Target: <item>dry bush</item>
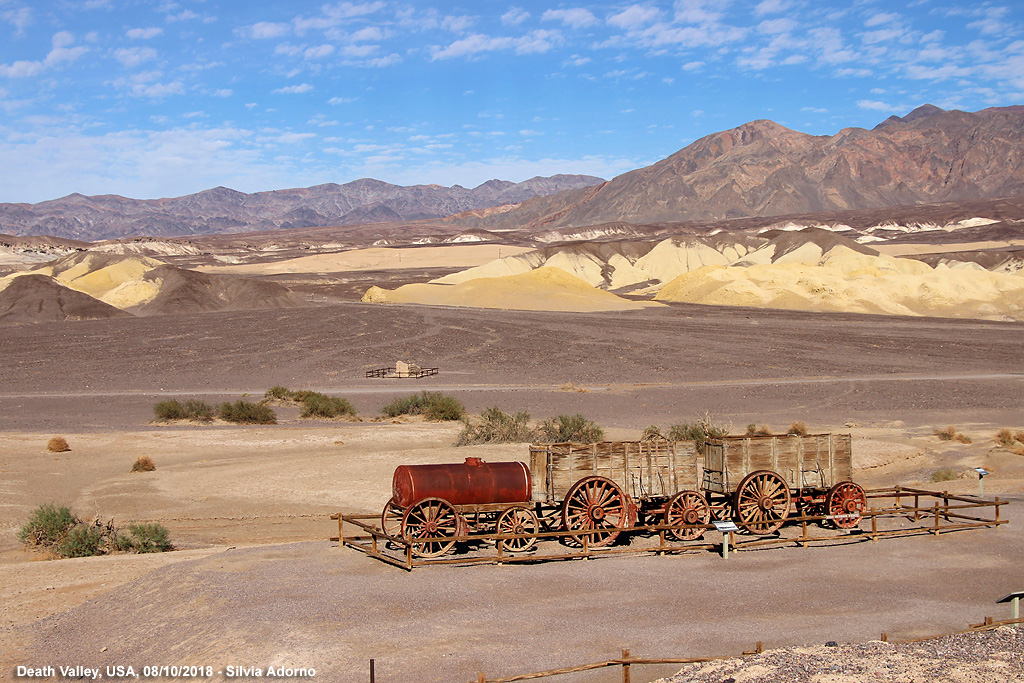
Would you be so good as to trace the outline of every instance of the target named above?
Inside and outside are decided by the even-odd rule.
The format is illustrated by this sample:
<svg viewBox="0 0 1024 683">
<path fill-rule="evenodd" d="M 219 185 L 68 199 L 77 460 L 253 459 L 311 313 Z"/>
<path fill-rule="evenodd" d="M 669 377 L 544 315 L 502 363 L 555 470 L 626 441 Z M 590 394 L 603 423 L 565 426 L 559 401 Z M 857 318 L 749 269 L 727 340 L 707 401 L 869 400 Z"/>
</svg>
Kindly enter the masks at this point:
<svg viewBox="0 0 1024 683">
<path fill-rule="evenodd" d="M 1018 430 L 1014 432 L 1014 440 L 1024 445 L 1024 430 Z"/>
<path fill-rule="evenodd" d="M 527 443 L 536 439 L 537 433 L 530 425 L 530 415 L 526 412 L 520 412 L 513 414 L 505 413 L 495 406 L 484 410 L 478 423 L 472 424 L 468 417 L 463 417 L 464 428 L 458 437 L 455 446 L 496 443 Z"/>
<path fill-rule="evenodd" d="M 131 468 L 131 472 L 147 472 L 156 470 L 155 464 L 149 456 L 140 456 L 135 462 Z"/>
<path fill-rule="evenodd" d="M 809 432 L 807 425 L 801 421 L 795 421 L 789 428 L 786 435 L 806 436 Z"/>
<path fill-rule="evenodd" d="M 1010 449 L 1013 453 L 1024 457 L 1024 444 L 1017 443 Z"/>
<path fill-rule="evenodd" d="M 595 423 L 581 414 L 560 415 L 543 421 L 539 427 L 540 441 L 548 443 L 594 443 L 600 441 L 604 435 L 603 429 Z"/>
<path fill-rule="evenodd" d="M 658 425 L 652 424 L 644 429 L 640 438 L 641 441 L 645 441 L 662 440 L 666 439 Z"/>
<path fill-rule="evenodd" d="M 745 436 L 772 436 L 773 432 L 769 426 L 763 423 L 759 425 L 752 423 L 747 425 Z"/>
<path fill-rule="evenodd" d="M 67 440 L 63 437 L 53 437 L 48 441 L 47 450 L 54 453 L 68 452 L 71 450 Z"/>
<path fill-rule="evenodd" d="M 931 482 L 939 482 L 955 480 L 960 478 L 958 474 L 952 469 L 947 467 L 948 468 L 941 468 L 933 473 L 931 477 Z"/>
<path fill-rule="evenodd" d="M 1013 431 L 1007 428 L 1003 428 L 998 431 L 995 436 L 994 439 L 999 446 L 1007 447 L 1011 447 L 1015 441 Z"/>
<path fill-rule="evenodd" d="M 965 444 L 970 444 L 973 442 L 971 438 L 965 434 L 957 433 L 954 438 L 958 442 Z"/>
<path fill-rule="evenodd" d="M 935 430 L 933 434 L 941 440 L 946 441 L 951 441 L 956 437 L 957 433 L 956 426 L 950 425 L 944 428 Z"/>
</svg>

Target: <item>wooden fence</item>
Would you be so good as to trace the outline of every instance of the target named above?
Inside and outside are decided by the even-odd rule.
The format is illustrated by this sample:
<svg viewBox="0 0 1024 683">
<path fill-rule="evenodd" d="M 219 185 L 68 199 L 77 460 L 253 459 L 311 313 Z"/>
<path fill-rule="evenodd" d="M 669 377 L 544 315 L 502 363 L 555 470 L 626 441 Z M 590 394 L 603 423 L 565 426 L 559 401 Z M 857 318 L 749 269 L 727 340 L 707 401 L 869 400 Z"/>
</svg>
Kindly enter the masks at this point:
<svg viewBox="0 0 1024 683">
<path fill-rule="evenodd" d="M 804 547 L 813 544 L 865 541 L 877 541 L 882 538 L 926 534 L 940 535 L 949 531 L 997 526 L 1007 523 L 999 513 L 1005 501 L 901 487 L 874 489 L 866 491 L 869 505 L 858 528 L 848 530 L 827 528 L 829 517 L 818 515 L 791 516 L 782 531 L 773 537 L 741 535 L 734 531 L 719 534 L 713 525 L 685 525 L 675 528 L 664 524 L 640 525 L 621 530 L 626 541 L 609 547 L 589 547 L 589 531 L 548 530 L 529 535 L 481 533 L 455 537 L 417 539 L 417 544 L 455 541 L 460 549 L 456 554 L 434 558 L 417 558 L 413 543 L 380 529 L 380 516 L 335 514 L 330 517 L 338 522 L 338 546 L 355 549 L 388 564 L 410 571 L 418 566 L 528 563 L 619 555 L 672 554 L 721 550 L 725 557 L 729 548 L 740 551 L 761 547 L 792 544 Z M 534 537 L 538 539 L 535 549 L 529 553 L 513 554 L 504 549 L 506 541 Z M 676 541 L 669 533 L 673 528 L 704 529 L 706 537 L 692 541 Z M 914 521 L 914 526 L 885 528 L 886 520 L 898 517 Z M 991 517 L 981 516 L 986 509 L 991 511 Z M 736 522 L 741 531 L 748 525 Z"/>
</svg>

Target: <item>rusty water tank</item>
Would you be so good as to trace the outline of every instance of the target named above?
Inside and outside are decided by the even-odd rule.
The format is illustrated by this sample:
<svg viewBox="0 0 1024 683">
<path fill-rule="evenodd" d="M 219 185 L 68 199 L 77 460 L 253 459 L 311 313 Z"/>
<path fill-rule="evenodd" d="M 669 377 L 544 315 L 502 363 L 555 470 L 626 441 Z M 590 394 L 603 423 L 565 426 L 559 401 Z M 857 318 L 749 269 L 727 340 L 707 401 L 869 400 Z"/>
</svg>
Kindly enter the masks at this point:
<svg viewBox="0 0 1024 683">
<path fill-rule="evenodd" d="M 454 505 L 523 502 L 530 501 L 532 492 L 530 472 L 528 466 L 518 461 L 489 463 L 475 457 L 467 457 L 465 463 L 455 464 L 400 465 L 396 468 L 393 478 L 393 500 L 399 507 L 406 508 L 426 498 L 441 498 Z"/>
</svg>

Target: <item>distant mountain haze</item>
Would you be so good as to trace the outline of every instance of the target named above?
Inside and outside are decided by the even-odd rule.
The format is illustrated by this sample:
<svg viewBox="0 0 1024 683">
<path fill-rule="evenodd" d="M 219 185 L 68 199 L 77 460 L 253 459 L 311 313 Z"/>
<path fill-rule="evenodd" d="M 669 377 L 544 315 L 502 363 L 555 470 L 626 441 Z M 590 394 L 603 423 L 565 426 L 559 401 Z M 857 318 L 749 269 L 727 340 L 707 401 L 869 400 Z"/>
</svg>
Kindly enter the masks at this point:
<svg viewBox="0 0 1024 683">
<path fill-rule="evenodd" d="M 114 195 L 85 196 L 78 194 L 36 204 L 0 203 L 0 232 L 16 236 L 43 235 L 88 241 L 141 236 L 168 237 L 242 232 L 438 218 L 461 212 L 519 203 L 530 198 L 601 183 L 604 179 L 583 175 L 557 175 L 550 177 L 537 177 L 518 183 L 493 179 L 472 189 L 434 185 L 399 186 L 372 179 L 361 179 L 342 185 L 330 184 L 249 194 L 221 187 L 182 197 L 150 200 L 137 200 Z"/>
</svg>

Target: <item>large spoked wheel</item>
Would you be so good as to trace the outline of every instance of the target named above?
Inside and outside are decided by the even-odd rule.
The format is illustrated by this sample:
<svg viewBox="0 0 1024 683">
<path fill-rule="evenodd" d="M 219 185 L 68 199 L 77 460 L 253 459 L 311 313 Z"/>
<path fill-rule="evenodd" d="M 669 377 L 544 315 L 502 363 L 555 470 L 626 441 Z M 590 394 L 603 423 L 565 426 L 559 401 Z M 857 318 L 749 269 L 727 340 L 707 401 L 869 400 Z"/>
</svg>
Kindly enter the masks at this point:
<svg viewBox="0 0 1024 683">
<path fill-rule="evenodd" d="M 734 510 L 737 520 L 747 526 L 741 527 L 756 535 L 766 535 L 774 533 L 781 528 L 789 514 L 791 501 L 788 485 L 782 476 L 772 471 L 761 470 L 750 473 L 742 480 L 736 491 L 734 501 Z"/>
<path fill-rule="evenodd" d="M 395 503 L 392 497 L 384 507 L 381 517 L 381 527 L 384 532 L 390 536 L 395 537 L 400 537 L 402 525 L 402 521 L 405 511 Z"/>
<path fill-rule="evenodd" d="M 667 532 L 675 539 L 682 541 L 699 539 L 704 533 L 705 529 L 701 528 L 693 528 L 685 529 L 677 527 L 685 525 L 694 525 L 709 524 L 712 515 L 711 508 L 702 494 L 692 491 L 681 491 L 671 498 L 666 506 L 664 517 L 665 524 L 674 526 Z"/>
<path fill-rule="evenodd" d="M 636 519 L 636 512 L 631 501 L 614 481 L 603 477 L 591 476 L 580 480 L 570 488 L 563 503 L 562 512 L 562 520 L 563 528 L 569 531 L 583 531 L 594 530 L 594 533 L 585 535 L 588 545 L 592 547 L 606 546 L 614 542 L 621 532 L 615 529 L 632 527 Z M 573 537 L 575 542 L 582 543 L 584 535 Z"/>
<path fill-rule="evenodd" d="M 458 536 L 462 526 L 458 514 L 450 503 L 440 498 L 427 498 L 409 507 L 404 514 L 401 525 L 402 537 L 412 545 L 412 551 L 416 556 L 426 558 L 438 557 L 450 551 L 456 542 L 446 538 Z M 437 539 L 419 542 L 418 539 Z"/>
<path fill-rule="evenodd" d="M 844 481 L 835 485 L 827 492 L 825 500 L 826 513 L 835 527 L 842 529 L 850 529 L 858 526 L 862 518 L 863 513 L 867 506 L 866 496 L 862 486 L 850 481 Z"/>
<path fill-rule="evenodd" d="M 533 511 L 525 507 L 513 507 L 501 513 L 496 524 L 496 533 L 501 534 L 528 535 L 526 538 L 507 539 L 503 540 L 502 547 L 510 552 L 524 552 L 533 549 L 537 541 L 537 534 L 539 525 L 537 517 Z"/>
</svg>

